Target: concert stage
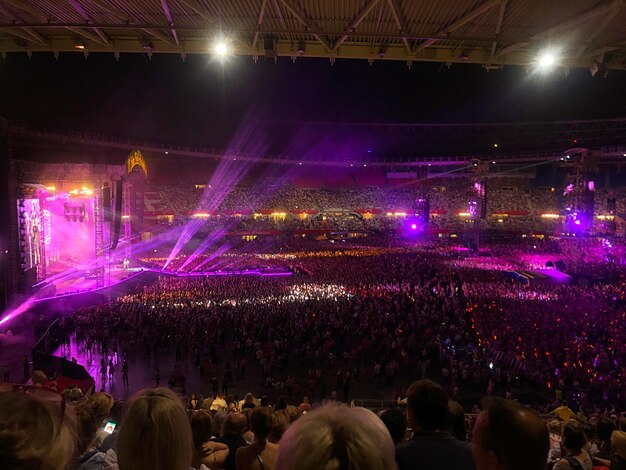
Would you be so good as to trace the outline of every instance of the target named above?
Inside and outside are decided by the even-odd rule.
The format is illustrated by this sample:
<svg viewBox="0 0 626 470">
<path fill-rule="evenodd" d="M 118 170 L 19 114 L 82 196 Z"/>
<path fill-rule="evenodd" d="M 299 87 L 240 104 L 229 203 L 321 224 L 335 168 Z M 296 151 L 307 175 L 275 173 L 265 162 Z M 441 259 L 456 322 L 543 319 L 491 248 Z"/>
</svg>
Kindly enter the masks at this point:
<svg viewBox="0 0 626 470">
<path fill-rule="evenodd" d="M 565 273 L 555 269 L 540 269 L 536 270 L 525 270 L 511 271 L 507 272 L 507 275 L 519 281 L 524 284 L 537 285 L 557 285 L 570 284 L 572 281 L 572 277 Z"/>
<path fill-rule="evenodd" d="M 279 268 L 263 268 L 236 270 L 223 270 L 189 273 L 166 271 L 150 268 L 135 267 L 126 269 L 114 267 L 106 271 L 105 286 L 98 286 L 98 280 L 90 275 L 90 271 L 86 269 L 73 269 L 47 279 L 45 284 L 31 297 L 30 302 L 38 302 L 62 297 L 65 298 L 93 292 L 107 291 L 111 288 L 121 287 L 124 282 L 142 273 L 150 273 L 154 276 L 185 277 L 191 277 L 195 278 L 202 277 L 229 276 L 255 276 L 270 277 L 291 276 L 293 272 Z"/>
</svg>

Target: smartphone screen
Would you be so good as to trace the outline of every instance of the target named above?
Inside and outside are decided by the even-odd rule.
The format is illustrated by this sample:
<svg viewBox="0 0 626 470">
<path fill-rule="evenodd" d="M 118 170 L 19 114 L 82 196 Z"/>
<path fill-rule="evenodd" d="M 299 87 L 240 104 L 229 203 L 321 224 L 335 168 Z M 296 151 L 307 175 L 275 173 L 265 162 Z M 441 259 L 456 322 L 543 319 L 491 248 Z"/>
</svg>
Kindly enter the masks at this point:
<svg viewBox="0 0 626 470">
<path fill-rule="evenodd" d="M 116 423 L 111 421 L 109 421 L 105 424 L 104 429 L 104 431 L 110 434 L 113 433 L 114 430 L 116 426 Z"/>
</svg>

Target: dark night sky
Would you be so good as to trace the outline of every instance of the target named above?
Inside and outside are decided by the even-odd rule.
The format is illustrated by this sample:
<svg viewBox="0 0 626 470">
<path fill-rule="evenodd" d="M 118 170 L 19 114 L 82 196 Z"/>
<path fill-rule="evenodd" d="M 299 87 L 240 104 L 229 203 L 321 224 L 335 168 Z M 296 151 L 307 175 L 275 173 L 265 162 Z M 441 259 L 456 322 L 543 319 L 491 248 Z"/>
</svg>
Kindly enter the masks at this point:
<svg viewBox="0 0 626 470">
<path fill-rule="evenodd" d="M 289 58 L 281 58 L 277 64 L 260 61 L 256 65 L 250 57 L 236 57 L 223 67 L 206 56 L 188 56 L 186 62 L 173 55 L 154 55 L 151 60 L 141 55 L 123 55 L 116 62 L 112 54 L 91 54 L 87 60 L 80 54 L 63 53 L 57 61 L 48 53 L 39 53 L 28 59 L 25 54 L 10 54 L 5 62 L 0 62 L 0 115 L 19 120 L 26 120 L 47 127 L 79 129 L 140 139 L 219 146 L 252 113 L 256 119 L 298 121 L 457 122 L 537 121 L 626 117 L 626 72 L 611 72 L 607 78 L 591 76 L 588 70 L 573 70 L 567 75 L 556 73 L 548 77 L 538 77 L 517 66 L 487 73 L 481 66 L 457 64 L 448 69 L 443 64 L 414 63 L 410 70 L 404 63 L 378 61 L 371 66 L 366 61 L 338 60 L 332 67 L 327 59 L 300 59 L 294 64 Z"/>
</svg>

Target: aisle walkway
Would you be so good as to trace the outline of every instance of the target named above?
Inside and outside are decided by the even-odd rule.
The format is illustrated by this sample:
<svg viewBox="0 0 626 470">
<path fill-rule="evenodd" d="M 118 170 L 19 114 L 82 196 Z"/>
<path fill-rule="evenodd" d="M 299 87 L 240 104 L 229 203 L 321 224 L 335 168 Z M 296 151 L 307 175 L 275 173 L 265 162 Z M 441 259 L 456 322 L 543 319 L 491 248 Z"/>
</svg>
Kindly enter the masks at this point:
<svg viewBox="0 0 626 470">
<path fill-rule="evenodd" d="M 95 381 L 95 389 L 99 391 L 103 390 L 121 399 L 127 398 L 139 390 L 156 386 L 156 369 L 159 368 L 160 386 L 167 386 L 168 380 L 171 376 L 177 363 L 173 352 L 162 352 L 155 354 L 147 354 L 143 353 L 131 355 L 127 358 L 128 368 L 128 386 L 123 385 L 122 370 L 124 360 L 123 353 L 117 345 L 109 350 L 105 356 L 106 373 L 103 377 L 101 365 L 103 354 L 99 347 L 93 347 L 90 353 L 84 343 L 71 336 L 70 345 L 60 347 L 54 354 L 69 360 L 73 358 L 86 369 Z M 210 385 L 203 383 L 199 368 L 195 367 L 195 359 L 188 353 L 178 364 L 178 368 L 186 378 L 186 391 L 205 394 L 209 393 Z M 231 386 L 228 393 L 243 395 L 236 387 Z M 109 365 L 112 361 L 113 369 L 112 374 Z M 221 381 L 222 375 L 217 374 L 216 377 Z M 216 371 L 223 373 L 222 368 Z"/>
</svg>

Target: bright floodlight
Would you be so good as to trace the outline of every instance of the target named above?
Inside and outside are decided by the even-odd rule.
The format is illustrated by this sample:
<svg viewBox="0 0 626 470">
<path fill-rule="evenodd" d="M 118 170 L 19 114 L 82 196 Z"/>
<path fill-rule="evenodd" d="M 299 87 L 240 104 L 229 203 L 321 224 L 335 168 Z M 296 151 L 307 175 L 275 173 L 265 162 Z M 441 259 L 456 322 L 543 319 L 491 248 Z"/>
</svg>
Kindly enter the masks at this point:
<svg viewBox="0 0 626 470">
<path fill-rule="evenodd" d="M 417 228 L 417 226 L 414 222 L 412 225 L 411 223 L 411 228 L 412 230 L 416 230 Z"/>
<path fill-rule="evenodd" d="M 214 49 L 215 53 L 221 58 L 224 58 L 228 53 L 228 46 L 222 39 L 215 44 Z"/>
<path fill-rule="evenodd" d="M 556 64 L 557 59 L 556 54 L 552 51 L 545 51 L 540 54 L 537 62 L 539 67 L 544 70 L 548 69 L 552 67 Z"/>
</svg>

